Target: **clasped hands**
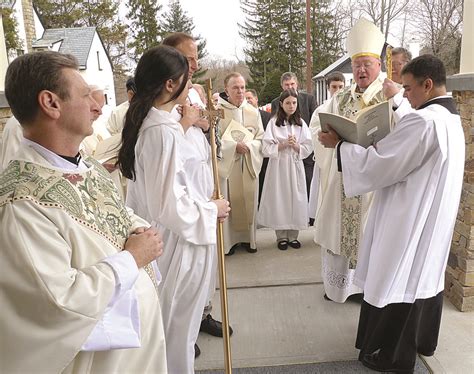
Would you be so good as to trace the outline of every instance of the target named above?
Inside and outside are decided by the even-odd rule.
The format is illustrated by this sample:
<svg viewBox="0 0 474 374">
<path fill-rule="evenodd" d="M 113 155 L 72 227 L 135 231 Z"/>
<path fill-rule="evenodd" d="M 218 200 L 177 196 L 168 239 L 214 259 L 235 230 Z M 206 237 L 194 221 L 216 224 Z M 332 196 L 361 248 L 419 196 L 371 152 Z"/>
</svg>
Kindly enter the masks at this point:
<svg viewBox="0 0 474 374">
<path fill-rule="evenodd" d="M 295 135 L 289 135 L 287 139 L 287 141 L 279 143 L 278 146 L 278 148 L 279 150 L 283 150 L 287 148 L 292 148 L 294 151 L 299 152 L 300 148 L 300 146 L 298 143 Z"/>
<path fill-rule="evenodd" d="M 186 132 L 186 130 L 193 125 L 200 127 L 204 131 L 208 131 L 210 126 L 209 122 L 206 117 L 201 116 L 201 110 L 198 105 L 195 104 L 191 105 L 186 103 L 185 105 L 179 105 L 177 108 L 178 113 L 182 115 L 180 122 Z"/>
</svg>

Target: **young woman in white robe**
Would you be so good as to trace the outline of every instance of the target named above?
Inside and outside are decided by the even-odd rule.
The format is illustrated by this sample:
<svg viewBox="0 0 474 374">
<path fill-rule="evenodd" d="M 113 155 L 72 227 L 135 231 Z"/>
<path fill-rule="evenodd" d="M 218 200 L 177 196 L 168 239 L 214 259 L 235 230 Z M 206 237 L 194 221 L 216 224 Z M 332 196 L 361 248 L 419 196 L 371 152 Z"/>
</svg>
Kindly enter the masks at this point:
<svg viewBox="0 0 474 374">
<path fill-rule="evenodd" d="M 178 123 L 170 113 L 175 105 L 183 105 L 183 115 L 191 118 L 186 123 L 195 123 L 199 116 L 199 111 L 185 103 L 188 92 L 188 64 L 186 58 L 175 49 L 167 46 L 160 46 L 148 50 L 139 61 L 135 76 L 137 91 L 130 104 L 123 132 L 122 147 L 119 153 L 119 164 L 124 176 L 130 179 L 126 202 L 140 216 L 145 217 L 162 233 L 164 244 L 164 253 L 158 264 L 162 277 L 160 293 L 167 352 L 168 372 L 179 374 L 194 373 L 194 345 L 198 336 L 202 313 L 207 300 L 209 285 L 212 276 L 214 251 L 216 240 L 216 219 L 227 217 L 230 208 L 226 200 L 210 200 L 210 196 L 205 196 L 196 177 L 196 168 L 208 166 L 201 165 L 201 157 L 184 135 L 189 128 Z"/>
<path fill-rule="evenodd" d="M 301 244 L 298 239 L 299 230 L 307 228 L 308 224 L 308 205 L 305 172 L 303 160 L 310 155 L 313 150 L 311 134 L 307 125 L 301 118 L 297 103 L 297 92 L 291 89 L 282 92 L 279 99 L 279 107 L 276 116 L 269 121 L 263 139 L 262 151 L 265 157 L 269 157 L 269 161 L 258 215 L 258 224 L 275 229 L 279 250 L 286 250 L 289 246 L 293 248 L 300 248 Z"/>
</svg>

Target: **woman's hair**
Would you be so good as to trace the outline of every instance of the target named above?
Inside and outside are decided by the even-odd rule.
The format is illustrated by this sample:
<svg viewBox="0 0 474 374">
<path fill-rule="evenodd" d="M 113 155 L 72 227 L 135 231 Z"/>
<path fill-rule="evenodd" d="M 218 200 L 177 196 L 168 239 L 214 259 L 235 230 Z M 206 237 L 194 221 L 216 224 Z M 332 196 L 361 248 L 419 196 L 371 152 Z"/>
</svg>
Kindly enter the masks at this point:
<svg viewBox="0 0 474 374">
<path fill-rule="evenodd" d="M 145 118 L 152 107 L 155 101 L 163 91 L 168 80 L 177 81 L 180 77 L 184 77 L 181 85 L 168 102 L 177 99 L 184 89 L 187 83 L 188 69 L 188 63 L 186 58 L 176 49 L 168 46 L 157 46 L 146 51 L 142 56 L 139 61 L 136 69 L 134 78 L 137 91 L 133 97 L 126 115 L 125 122 L 122 134 L 122 144 L 119 151 L 117 164 L 125 177 L 134 181 L 136 176 L 135 169 L 135 146 L 137 142 L 139 131 Z"/>
<path fill-rule="evenodd" d="M 279 99 L 279 103 L 276 118 L 276 126 L 280 127 L 281 126 L 285 126 L 285 120 L 287 120 L 287 115 L 284 110 L 282 106 L 284 100 L 290 96 L 298 98 L 297 92 L 293 89 L 289 89 L 283 91 L 280 95 Z M 289 124 L 292 125 L 302 126 L 301 116 L 300 112 L 299 105 L 298 105 L 295 112 L 289 116 L 288 121 Z"/>
</svg>

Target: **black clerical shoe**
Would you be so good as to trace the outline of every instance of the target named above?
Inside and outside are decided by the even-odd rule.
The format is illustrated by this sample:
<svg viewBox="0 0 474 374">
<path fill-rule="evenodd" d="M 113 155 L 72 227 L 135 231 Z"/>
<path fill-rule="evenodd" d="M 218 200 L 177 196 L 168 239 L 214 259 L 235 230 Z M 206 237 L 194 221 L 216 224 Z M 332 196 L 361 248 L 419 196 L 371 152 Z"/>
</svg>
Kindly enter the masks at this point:
<svg viewBox="0 0 474 374">
<path fill-rule="evenodd" d="M 197 344 L 194 345 L 195 353 L 195 358 L 199 357 L 201 353 L 200 349 Z"/>
<path fill-rule="evenodd" d="M 364 366 L 370 369 L 380 372 L 392 372 L 398 374 L 413 374 L 415 368 L 407 369 L 402 369 L 393 367 L 388 363 L 382 361 L 379 357 L 379 352 L 373 353 L 364 355 L 361 361 Z"/>
<path fill-rule="evenodd" d="M 280 240 L 277 245 L 280 250 L 287 250 L 288 248 L 288 240 Z"/>
<path fill-rule="evenodd" d="M 234 244 L 231 248 L 228 253 L 224 254 L 227 256 L 232 256 L 235 252 L 235 251 L 240 245 L 240 243 L 236 243 L 238 244 Z"/>
<path fill-rule="evenodd" d="M 309 222 L 308 225 L 310 226 L 314 226 L 315 219 L 313 218 L 309 218 Z"/>
<path fill-rule="evenodd" d="M 328 297 L 326 293 L 325 292 L 324 296 L 323 296 L 326 301 L 334 301 Z"/>
<path fill-rule="evenodd" d="M 243 242 L 245 243 L 241 243 L 241 246 L 246 249 L 247 252 L 250 253 L 255 253 L 257 252 L 257 248 L 251 248 L 250 243 L 249 243 Z"/>
<path fill-rule="evenodd" d="M 213 336 L 219 337 L 223 337 L 223 333 L 222 324 L 221 322 L 214 319 L 212 317 L 209 313 L 205 319 L 201 321 L 200 330 L 201 332 L 205 332 Z M 233 330 L 229 325 L 229 335 L 231 336 L 233 334 Z"/>
<path fill-rule="evenodd" d="M 301 248 L 301 243 L 297 240 L 293 240 L 288 243 L 290 247 L 291 247 L 296 249 Z"/>
</svg>

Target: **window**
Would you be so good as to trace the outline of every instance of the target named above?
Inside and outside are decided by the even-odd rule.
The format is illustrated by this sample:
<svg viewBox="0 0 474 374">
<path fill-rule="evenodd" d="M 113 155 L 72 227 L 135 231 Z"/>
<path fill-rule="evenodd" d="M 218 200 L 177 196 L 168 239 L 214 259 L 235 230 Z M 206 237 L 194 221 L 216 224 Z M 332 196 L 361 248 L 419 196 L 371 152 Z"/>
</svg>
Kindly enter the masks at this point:
<svg viewBox="0 0 474 374">
<path fill-rule="evenodd" d="M 99 51 L 95 52 L 97 53 L 97 60 L 98 66 L 98 70 L 101 70 L 99 71 L 103 70 L 101 66 L 100 57 L 100 53 Z"/>
</svg>

